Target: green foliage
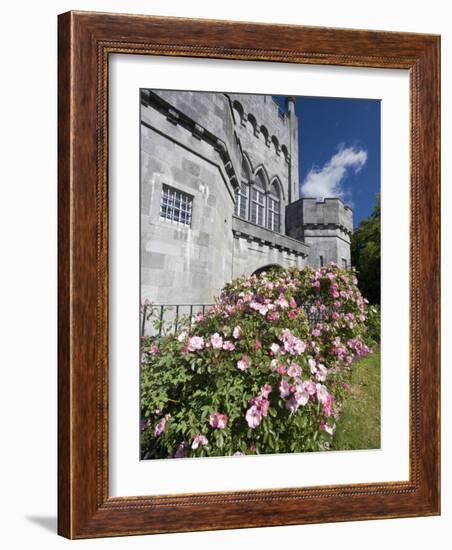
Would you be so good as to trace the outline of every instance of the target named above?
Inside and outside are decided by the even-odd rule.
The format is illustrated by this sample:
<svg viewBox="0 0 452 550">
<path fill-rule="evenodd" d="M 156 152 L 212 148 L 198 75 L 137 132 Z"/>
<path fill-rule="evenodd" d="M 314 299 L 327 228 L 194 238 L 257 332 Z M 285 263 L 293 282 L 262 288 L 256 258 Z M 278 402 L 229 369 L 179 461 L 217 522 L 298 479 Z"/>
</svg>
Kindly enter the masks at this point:
<svg viewBox="0 0 452 550">
<path fill-rule="evenodd" d="M 367 346 L 375 346 L 379 344 L 381 340 L 381 309 L 379 305 L 373 305 L 368 307 L 367 314 L 367 318 L 366 323 L 367 329 L 365 339 Z"/>
<path fill-rule="evenodd" d="M 380 195 L 377 194 L 375 207 L 370 217 L 362 221 L 359 227 L 354 231 L 351 246 L 351 253 L 352 265 L 354 265 L 357 271 L 359 280 L 359 287 L 364 296 L 368 299 L 371 304 L 380 304 L 381 268 L 380 236 L 381 230 L 380 199 Z"/>
<path fill-rule="evenodd" d="M 369 350 L 365 343 L 367 306 L 357 287 L 354 272 L 332 265 L 318 269 L 290 269 L 237 279 L 226 285 L 215 306 L 203 315 L 198 315 L 188 331 L 189 323 L 186 319 L 177 335 L 165 335 L 159 339 L 144 338 L 142 344 L 141 389 L 141 407 L 142 427 L 141 446 L 143 458 L 152 458 L 316 451 L 329 448 L 345 391 L 343 386 L 349 378 L 354 357 L 367 354 Z M 311 324 L 306 313 L 318 315 L 318 322 Z"/>
</svg>

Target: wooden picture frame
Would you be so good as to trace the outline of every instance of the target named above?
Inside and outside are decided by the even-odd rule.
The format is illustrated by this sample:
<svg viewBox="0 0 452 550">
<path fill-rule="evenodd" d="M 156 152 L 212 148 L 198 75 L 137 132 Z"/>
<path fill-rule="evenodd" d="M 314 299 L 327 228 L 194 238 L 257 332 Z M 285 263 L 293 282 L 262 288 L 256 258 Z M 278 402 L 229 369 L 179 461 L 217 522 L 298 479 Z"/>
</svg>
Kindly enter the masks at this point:
<svg viewBox="0 0 452 550">
<path fill-rule="evenodd" d="M 59 226 L 58 261 L 59 314 L 58 319 L 58 458 L 58 531 L 63 537 L 78 538 L 235 528 L 434 515 L 440 514 L 440 207 L 440 37 L 432 35 L 201 20 L 82 12 L 69 12 L 59 16 L 58 191 Z M 410 138 L 410 445 L 409 481 L 216 493 L 176 494 L 142 497 L 110 497 L 108 489 L 108 219 L 108 60 L 113 53 L 251 60 L 359 67 L 408 69 L 410 74 L 411 133 Z"/>
</svg>

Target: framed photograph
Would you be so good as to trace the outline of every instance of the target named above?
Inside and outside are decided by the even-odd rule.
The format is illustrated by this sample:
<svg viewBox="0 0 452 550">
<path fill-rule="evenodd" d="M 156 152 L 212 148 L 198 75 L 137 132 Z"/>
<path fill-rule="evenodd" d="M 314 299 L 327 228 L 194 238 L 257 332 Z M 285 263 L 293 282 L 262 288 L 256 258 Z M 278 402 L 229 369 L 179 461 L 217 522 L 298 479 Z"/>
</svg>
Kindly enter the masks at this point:
<svg viewBox="0 0 452 550">
<path fill-rule="evenodd" d="M 81 538 L 433 515 L 440 514 L 439 221 L 440 217 L 439 74 L 440 37 L 431 35 L 78 12 L 59 15 L 59 373 L 59 493 L 58 530 L 63 537 Z"/>
</svg>

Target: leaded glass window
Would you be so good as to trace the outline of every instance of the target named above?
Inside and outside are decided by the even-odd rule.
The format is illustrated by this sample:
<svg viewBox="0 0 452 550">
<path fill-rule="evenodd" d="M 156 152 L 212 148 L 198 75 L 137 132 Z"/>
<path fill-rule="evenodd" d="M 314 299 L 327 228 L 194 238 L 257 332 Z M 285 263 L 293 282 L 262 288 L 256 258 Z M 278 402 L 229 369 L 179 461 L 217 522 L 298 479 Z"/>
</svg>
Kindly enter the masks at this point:
<svg viewBox="0 0 452 550">
<path fill-rule="evenodd" d="M 280 203 L 279 190 L 275 182 L 271 187 L 270 193 L 268 197 L 267 227 L 269 229 L 276 232 L 280 232 Z"/>
<path fill-rule="evenodd" d="M 258 225 L 265 226 L 265 210 L 266 204 L 265 189 L 262 180 L 259 175 L 256 179 L 254 184 L 251 189 L 251 204 L 250 221 Z"/>
</svg>

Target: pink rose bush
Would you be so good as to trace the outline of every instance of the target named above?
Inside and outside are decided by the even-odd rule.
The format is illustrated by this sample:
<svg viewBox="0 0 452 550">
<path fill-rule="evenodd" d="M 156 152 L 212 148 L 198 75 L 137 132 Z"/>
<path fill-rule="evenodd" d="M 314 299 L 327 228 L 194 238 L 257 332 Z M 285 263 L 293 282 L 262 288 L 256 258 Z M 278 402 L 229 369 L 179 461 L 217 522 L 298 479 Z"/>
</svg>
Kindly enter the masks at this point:
<svg viewBox="0 0 452 550">
<path fill-rule="evenodd" d="M 344 396 L 349 391 L 349 379 L 354 360 L 369 353 L 371 344 L 366 323 L 369 315 L 369 306 L 357 288 L 355 272 L 331 265 L 320 268 L 288 269 L 239 278 L 227 284 L 213 306 L 193 322 L 181 322 L 178 333 L 158 338 L 144 338 L 142 342 L 141 391 L 142 426 L 141 445 L 143 458 L 177 458 L 197 456 L 216 456 L 315 451 L 328 449 L 331 443 Z"/>
</svg>

